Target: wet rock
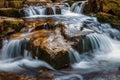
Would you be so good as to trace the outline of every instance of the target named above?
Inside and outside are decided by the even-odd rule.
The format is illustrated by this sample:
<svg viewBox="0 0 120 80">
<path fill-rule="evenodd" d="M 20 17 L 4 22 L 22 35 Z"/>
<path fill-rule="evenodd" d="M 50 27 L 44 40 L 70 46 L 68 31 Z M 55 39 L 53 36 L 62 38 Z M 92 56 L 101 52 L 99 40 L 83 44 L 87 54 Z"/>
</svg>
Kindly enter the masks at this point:
<svg viewBox="0 0 120 80">
<path fill-rule="evenodd" d="M 56 8 L 56 14 L 61 14 L 61 10 L 59 6 L 54 7 Z"/>
<path fill-rule="evenodd" d="M 54 13 L 53 9 L 51 7 L 47 7 L 45 13 L 47 15 L 53 15 Z"/>
<path fill-rule="evenodd" d="M 61 68 L 67 66 L 68 66 L 69 62 L 68 53 L 70 46 L 66 43 L 65 42 L 63 38 L 60 34 L 60 31 L 56 29 L 55 31 L 54 29 L 54 32 L 49 31 L 45 30 L 40 31 L 36 34 L 34 34 L 34 35 L 30 41 L 33 46 L 32 46 L 30 50 L 33 50 L 31 51 L 33 54 L 33 56 L 37 56 L 38 58 L 46 61 L 53 66 L 53 67 L 59 69 L 57 68 Z"/>
</svg>

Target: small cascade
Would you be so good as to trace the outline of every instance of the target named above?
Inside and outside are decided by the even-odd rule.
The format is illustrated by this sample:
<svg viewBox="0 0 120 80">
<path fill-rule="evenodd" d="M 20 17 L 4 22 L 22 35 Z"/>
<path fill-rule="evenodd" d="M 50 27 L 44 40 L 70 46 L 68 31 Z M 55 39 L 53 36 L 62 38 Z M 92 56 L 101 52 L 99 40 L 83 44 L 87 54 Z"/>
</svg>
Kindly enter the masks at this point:
<svg viewBox="0 0 120 80">
<path fill-rule="evenodd" d="M 37 6 L 30 6 L 28 7 L 24 10 L 24 11 L 26 18 L 28 16 L 41 15 L 59 15 L 57 14 L 61 15 L 63 13 L 61 11 L 63 10 L 58 6 L 49 7 Z"/>
<path fill-rule="evenodd" d="M 17 57 L 22 56 L 23 56 L 25 51 L 25 53 L 27 52 L 23 49 L 25 49 L 25 44 L 27 43 L 27 39 L 22 39 L 24 40 L 12 40 L 7 43 L 5 41 L 5 44 L 2 49 L 1 54 L 1 59 L 8 59 Z M 23 45 L 24 43 L 24 47 Z"/>
<path fill-rule="evenodd" d="M 82 41 L 82 45 L 81 49 L 82 47 L 82 52 L 86 52 L 91 51 L 93 52 L 97 50 L 103 51 L 107 51 L 111 50 L 111 44 L 108 38 L 107 37 L 107 36 L 101 34 L 94 33 L 87 35 Z M 101 37 L 102 37 L 102 38 L 101 39 Z"/>
<path fill-rule="evenodd" d="M 73 5 L 71 7 L 71 11 L 75 13 L 79 13 L 79 14 L 83 12 L 83 9 L 85 5 L 86 1 L 80 1 L 73 3 Z"/>
<path fill-rule="evenodd" d="M 80 1 L 73 3 L 73 4 L 70 8 L 70 5 L 68 3 L 60 4 L 61 5 L 57 4 L 56 6 L 56 4 L 51 6 L 35 5 L 37 6 L 33 5 L 35 6 L 29 6 L 28 8 L 28 5 L 24 11 L 25 15 L 25 17 L 28 17 L 38 15 L 42 16 L 45 15 L 65 15 L 72 14 L 73 15 L 82 13 L 84 5 L 85 5 L 86 1 Z"/>
<path fill-rule="evenodd" d="M 80 62 L 81 60 L 80 55 L 75 49 L 71 48 L 69 51 L 69 55 L 71 64 L 76 62 Z"/>
</svg>

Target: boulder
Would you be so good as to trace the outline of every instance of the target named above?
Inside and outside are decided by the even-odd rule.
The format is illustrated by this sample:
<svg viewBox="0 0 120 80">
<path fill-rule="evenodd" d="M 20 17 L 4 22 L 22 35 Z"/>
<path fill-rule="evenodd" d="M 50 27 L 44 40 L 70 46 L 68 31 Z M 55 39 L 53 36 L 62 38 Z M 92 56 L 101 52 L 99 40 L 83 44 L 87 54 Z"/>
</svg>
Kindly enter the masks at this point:
<svg viewBox="0 0 120 80">
<path fill-rule="evenodd" d="M 23 34 L 25 35 L 23 36 L 20 35 L 24 35 L 21 33 L 12 35 L 11 38 L 12 39 L 20 39 L 29 38 L 30 40 L 27 44 L 26 50 L 27 49 L 29 53 L 30 54 L 31 54 L 33 58 L 35 58 L 46 61 L 47 62 L 55 68 L 57 69 L 61 69 L 61 68 L 69 66 L 69 57 L 68 52 L 71 46 L 64 41 L 66 41 L 62 35 L 61 36 L 60 31 L 58 28 L 54 30 L 44 30 L 46 29 L 39 30 L 29 33 Z"/>
<path fill-rule="evenodd" d="M 58 69 L 63 67 L 68 66 L 69 62 L 68 52 L 70 48 L 70 46 L 66 43 L 65 42 L 64 37 L 63 39 L 62 35 L 58 34 L 60 33 L 59 30 L 59 28 L 57 31 L 57 29 L 52 32 L 47 30 L 41 30 L 33 35 L 33 36 L 30 41 L 32 46 L 29 50 L 33 50 L 30 52 L 32 52 L 34 57 L 37 56 L 38 58 L 46 61 L 53 66 L 53 67 Z"/>
</svg>

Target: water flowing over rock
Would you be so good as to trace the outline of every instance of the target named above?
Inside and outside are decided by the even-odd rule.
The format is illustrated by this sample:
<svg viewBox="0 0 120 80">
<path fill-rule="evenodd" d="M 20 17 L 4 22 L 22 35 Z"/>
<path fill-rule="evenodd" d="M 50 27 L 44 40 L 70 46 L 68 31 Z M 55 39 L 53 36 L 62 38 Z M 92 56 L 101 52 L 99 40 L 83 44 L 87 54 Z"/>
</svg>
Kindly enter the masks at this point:
<svg viewBox="0 0 120 80">
<path fill-rule="evenodd" d="M 30 76 L 35 76 L 39 77 L 40 74 L 40 78 L 38 80 L 42 77 L 47 77 L 54 80 L 60 79 L 61 80 L 82 80 L 87 79 L 85 75 L 89 75 L 90 73 L 94 75 L 94 71 L 95 73 L 104 72 L 101 74 L 107 74 L 110 72 L 117 72 L 120 65 L 120 49 L 119 51 L 120 45 L 120 35 L 119 37 L 120 31 L 112 28 L 110 24 L 106 23 L 100 23 L 95 16 L 87 16 L 83 14 L 84 10 L 83 9 L 85 5 L 89 4 L 90 1 L 95 3 L 91 8 L 96 12 L 100 10 L 100 11 L 104 10 L 100 7 L 100 5 L 95 8 L 97 4 L 96 3 L 98 3 L 91 0 L 87 0 L 89 1 L 76 1 L 70 9 L 70 7 L 67 3 L 53 4 L 42 4 L 32 5 L 34 4 L 23 6 L 25 7 L 24 12 L 25 10 L 26 16 L 22 18 L 25 20 L 25 25 L 22 29 L 20 33 L 12 34 L 9 39 L 7 38 L 3 38 L 3 46 L 1 50 L 0 51 L 0 71 L 3 72 L 12 72 Z M 94 80 L 98 79 L 98 80 L 102 77 L 98 77 L 93 79 Z M 54 69 L 63 69 L 61 70 L 56 70 Z M 47 72 L 45 71 L 44 73 L 44 68 Z M 88 9 L 90 8 L 85 8 Z M 109 78 L 112 79 L 114 78 Z"/>
<path fill-rule="evenodd" d="M 74 3 L 70 8 L 70 5 L 66 3 L 61 4 L 57 4 L 43 5 L 32 6 L 32 5 L 27 7 L 24 11 L 25 17 L 33 16 L 37 16 L 40 15 L 38 16 L 49 15 L 60 15 L 60 14 L 64 15 L 72 13 L 82 13 L 84 5 L 85 5 L 86 1 L 81 1 Z M 71 7 L 71 11 L 70 9 Z"/>
<path fill-rule="evenodd" d="M 32 52 L 34 56 L 36 56 L 41 59 L 45 60 L 55 67 L 58 67 L 58 69 L 61 65 L 61 67 L 64 66 L 63 67 L 67 65 L 68 64 L 69 61 L 65 60 L 67 61 L 64 61 L 64 57 L 68 58 L 67 57 L 67 54 L 70 47 L 68 44 L 66 44 L 63 38 L 60 34 L 59 29 L 54 31 L 56 32 L 54 34 L 52 31 L 52 33 L 48 31 L 44 31 L 44 32 L 41 31 L 36 34 L 34 34 L 34 36 L 31 40 L 31 44 L 32 42 L 33 46 L 32 48 L 36 47 L 34 51 Z M 66 65 L 62 65 L 64 64 L 62 63 L 66 64 Z M 60 64 L 57 64 L 58 63 Z"/>
</svg>

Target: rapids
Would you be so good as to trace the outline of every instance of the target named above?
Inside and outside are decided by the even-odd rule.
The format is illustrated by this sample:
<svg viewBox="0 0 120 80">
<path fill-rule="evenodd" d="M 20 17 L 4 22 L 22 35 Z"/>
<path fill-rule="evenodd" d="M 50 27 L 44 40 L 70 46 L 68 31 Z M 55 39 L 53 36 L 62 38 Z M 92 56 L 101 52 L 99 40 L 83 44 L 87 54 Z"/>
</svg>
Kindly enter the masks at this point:
<svg viewBox="0 0 120 80">
<path fill-rule="evenodd" d="M 55 12 L 51 15 L 46 15 L 45 12 L 46 8 L 40 5 L 41 6 L 28 6 L 26 10 L 25 11 L 25 15 L 27 15 L 23 18 L 29 21 L 31 19 L 32 21 L 37 20 L 50 18 L 57 22 L 64 22 L 68 26 L 68 30 L 67 33 L 71 35 L 75 35 L 70 32 L 72 30 L 74 30 L 76 32 L 83 28 L 84 31 L 95 31 L 95 33 L 89 34 L 82 39 L 82 50 L 83 50 L 80 54 L 76 49 L 72 48 L 69 51 L 69 55 L 71 68 L 68 70 L 57 70 L 57 72 L 47 63 L 41 60 L 33 59 L 31 55 L 27 55 L 30 54 L 25 48 L 25 45 L 23 46 L 24 43 L 27 43 L 27 39 L 23 40 L 9 40 L 11 41 L 4 40 L 3 43 L 4 45 L 1 51 L 0 64 L 0 71 L 8 72 L 12 72 L 21 73 L 25 71 L 37 71 L 43 68 L 46 68 L 52 70 L 55 75 L 54 79 L 52 80 L 88 80 L 83 78 L 85 77 L 81 75 L 94 72 L 103 72 L 116 71 L 120 65 L 120 31 L 112 28 L 110 24 L 106 23 L 99 23 L 96 18 L 96 17 L 91 16 L 87 16 L 83 14 L 82 13 L 83 8 L 86 1 L 80 1 L 75 3 L 74 3 L 71 8 L 71 10 L 69 6 L 67 6 L 68 8 L 63 7 L 65 8 L 60 9 L 62 13 L 57 15 L 55 10 L 55 6 L 52 7 L 52 11 Z M 90 79 L 93 80 L 106 80 L 108 79 L 99 78 L 99 77 L 95 79 Z M 84 28 L 83 26 L 84 24 L 88 26 Z M 114 80 L 112 77 L 110 80 Z M 24 47 L 24 50 L 21 49 Z M 91 49 L 90 47 L 91 45 Z"/>
</svg>

